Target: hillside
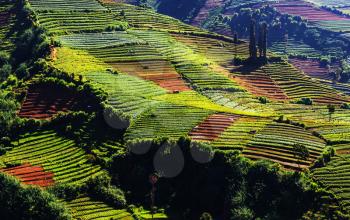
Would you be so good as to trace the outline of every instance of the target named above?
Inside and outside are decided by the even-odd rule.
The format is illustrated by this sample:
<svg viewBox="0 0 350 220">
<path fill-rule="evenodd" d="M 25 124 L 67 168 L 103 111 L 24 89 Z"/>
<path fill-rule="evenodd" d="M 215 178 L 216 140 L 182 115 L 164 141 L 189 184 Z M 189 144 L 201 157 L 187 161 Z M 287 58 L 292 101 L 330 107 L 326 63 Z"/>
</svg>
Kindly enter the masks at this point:
<svg viewBox="0 0 350 220">
<path fill-rule="evenodd" d="M 148 4 L 165 13 L 165 9 L 174 12 L 172 1 L 156 2 L 93 0 L 0 0 L 0 92 L 0 184 L 5 190 L 0 189 L 0 212 L 7 219 L 45 219 L 45 212 L 52 214 L 52 219 L 197 219 L 209 214 L 216 219 L 348 219 L 349 199 L 346 167 L 350 140 L 350 86 L 346 81 L 335 82 L 329 73 L 332 66 L 346 65 L 344 60 L 335 55 L 327 67 L 320 65 L 326 49 L 309 48 L 301 39 L 289 39 L 293 50 L 301 50 L 308 56 L 287 56 L 274 41 L 268 48 L 267 57 L 251 60 L 250 42 L 244 40 L 247 34 L 238 34 L 243 39 L 234 39 L 231 31 L 215 30 L 201 24 L 213 14 L 207 11 L 225 4 L 224 11 L 233 12 L 232 2 L 218 1 L 197 1 L 181 4 L 182 15 L 169 14 L 190 24 L 156 12 L 144 5 Z M 281 10 L 290 7 L 291 2 L 275 6 Z M 149 183 L 149 175 L 154 173 L 158 181 Z M 322 20 L 318 25 L 332 25 Z M 18 205 L 20 198 L 25 198 L 22 206 Z M 342 49 L 342 56 L 347 53 L 345 45 Z M 254 0 L 249 6 L 262 3 Z M 47 205 L 40 209 L 40 202 Z"/>
</svg>

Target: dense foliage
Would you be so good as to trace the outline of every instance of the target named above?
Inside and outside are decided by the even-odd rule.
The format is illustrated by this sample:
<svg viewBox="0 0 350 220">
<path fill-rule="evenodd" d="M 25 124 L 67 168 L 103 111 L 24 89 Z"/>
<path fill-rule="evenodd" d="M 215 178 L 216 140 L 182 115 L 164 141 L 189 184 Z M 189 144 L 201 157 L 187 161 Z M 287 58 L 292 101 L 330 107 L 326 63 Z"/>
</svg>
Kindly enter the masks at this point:
<svg viewBox="0 0 350 220">
<path fill-rule="evenodd" d="M 0 173 L 0 211 L 2 219 L 27 220 L 44 220 L 48 219 L 57 220 L 67 220 L 71 219 L 71 217 L 66 210 L 63 205 L 59 203 L 56 197 L 49 193 L 38 188 L 34 187 L 25 187 L 21 186 L 18 180 L 5 174 Z"/>
</svg>

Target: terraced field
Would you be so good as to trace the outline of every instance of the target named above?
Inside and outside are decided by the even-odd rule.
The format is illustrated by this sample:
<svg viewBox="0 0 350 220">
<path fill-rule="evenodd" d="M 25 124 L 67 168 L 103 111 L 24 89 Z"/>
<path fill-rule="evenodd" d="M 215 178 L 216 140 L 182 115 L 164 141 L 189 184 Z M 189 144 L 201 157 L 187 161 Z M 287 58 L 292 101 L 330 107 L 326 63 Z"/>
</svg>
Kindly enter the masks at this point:
<svg viewBox="0 0 350 220">
<path fill-rule="evenodd" d="M 45 172 L 49 172 L 53 174 L 53 180 L 58 183 L 66 183 L 83 182 L 95 175 L 103 172 L 100 167 L 89 162 L 89 158 L 81 148 L 76 147 L 73 141 L 59 136 L 55 133 L 51 131 L 45 131 L 26 135 L 21 138 L 18 143 L 13 143 L 17 146 L 2 156 L 0 156 L 0 161 L 6 164 L 9 163 L 16 163 L 27 164 L 29 163 L 33 166 L 37 167 L 39 166 L 43 168 Z M 24 175 L 30 175 L 29 171 Z"/>
<path fill-rule="evenodd" d="M 308 59 L 305 60 L 301 59 L 293 58 L 288 61 L 294 66 L 305 73 L 309 76 L 315 78 L 327 80 L 331 80 L 332 78 L 330 74 L 329 75 L 330 71 L 325 67 L 323 67 L 321 66 L 319 61 Z"/>
<path fill-rule="evenodd" d="M 52 117 L 60 112 L 66 112 L 73 109 L 77 104 L 77 97 L 75 93 L 67 89 L 55 89 L 53 90 L 51 86 L 40 85 L 42 86 L 31 86 L 28 91 L 25 99 L 18 114 L 20 117 L 38 119 L 47 119 Z"/>
<path fill-rule="evenodd" d="M 312 172 L 315 178 L 319 181 L 324 184 L 325 187 L 330 190 L 334 192 L 334 193 L 338 198 L 346 207 L 348 210 L 350 207 L 350 198 L 349 194 L 350 188 L 350 176 L 348 173 L 350 162 L 350 155 L 339 155 L 341 156 L 336 156 L 332 158 L 331 162 L 328 163 L 327 166 L 313 170 Z"/>
<path fill-rule="evenodd" d="M 308 20 L 309 21 L 344 21 L 348 20 L 347 18 L 337 15 L 322 9 L 316 7 L 306 2 L 300 1 L 283 1 L 281 2 L 273 5 L 278 11 L 284 14 L 289 14 L 302 17 Z"/>
<path fill-rule="evenodd" d="M 187 46 L 191 48 L 195 52 L 201 54 L 205 56 L 209 59 L 225 67 L 229 67 L 232 65 L 232 61 L 236 56 L 247 57 L 249 56 L 248 49 L 248 44 L 242 41 L 237 44 L 229 41 L 221 40 L 216 39 L 207 37 L 192 35 L 172 34 L 173 37 L 178 41 L 183 43 Z"/>
<path fill-rule="evenodd" d="M 198 125 L 194 128 L 192 130 L 189 134 L 192 140 L 208 141 L 212 141 L 216 139 L 229 127 L 237 120 L 241 117 L 234 115 L 218 114 L 214 114 L 212 115 L 211 115 Z"/>
<path fill-rule="evenodd" d="M 82 197 L 75 199 L 71 201 L 65 202 L 66 206 L 71 212 L 74 219 L 89 220 L 95 219 L 104 220 L 111 220 L 109 219 L 118 220 L 134 220 L 134 219 L 130 213 L 129 213 L 125 210 L 119 210 L 115 209 L 104 203 L 103 202 L 94 200 L 89 197 L 80 196 Z"/>
<path fill-rule="evenodd" d="M 317 58 L 324 53 L 320 52 L 322 51 L 317 50 L 306 44 L 303 41 L 294 39 L 295 38 L 287 38 L 289 39 L 284 41 L 277 39 L 272 41 L 271 46 L 270 44 L 268 48 L 270 51 L 279 55 L 304 55 L 308 57 L 309 58 Z"/>
<path fill-rule="evenodd" d="M 54 184 L 54 175 L 52 172 L 48 172 L 44 170 L 41 166 L 32 166 L 32 165 L 28 163 L 29 164 L 25 164 L 18 166 L 17 166 L 10 168 L 4 168 L 0 169 L 0 172 L 3 172 L 9 175 L 14 176 L 19 179 L 22 183 L 29 185 L 34 185 L 42 187 L 46 187 L 50 186 Z"/>
<path fill-rule="evenodd" d="M 323 140 L 316 137 L 310 132 L 298 127 L 290 125 L 277 123 L 268 124 L 264 129 L 259 131 L 243 150 L 243 155 L 252 159 L 267 159 L 281 164 L 285 167 L 291 169 L 299 169 L 309 167 L 320 155 L 325 147 L 325 143 Z M 293 148 L 294 144 L 301 144 L 308 148 L 310 155 L 307 160 L 302 160 L 295 156 L 295 152 Z"/>
<path fill-rule="evenodd" d="M 191 22 L 192 25 L 197 26 L 199 27 L 202 23 L 203 22 L 207 19 L 211 11 L 212 10 L 223 5 L 225 1 L 226 0 L 207 0 L 206 2 L 205 0 L 204 6 L 200 8 L 200 9 L 198 13 Z"/>
<path fill-rule="evenodd" d="M 235 149 L 239 150 L 243 150 L 246 146 L 253 138 L 255 134 L 265 127 L 271 120 L 269 119 L 249 117 L 242 117 L 238 119 L 230 126 L 223 132 L 219 136 L 219 137 L 210 143 L 214 147 L 218 149 L 225 150 L 231 150 Z"/>
<path fill-rule="evenodd" d="M 79 11 L 88 10 L 101 10 L 105 11 L 106 9 L 99 4 L 97 0 L 29 0 L 29 2 L 35 11 L 36 10 L 53 10 L 51 9 L 60 10 L 66 10 L 64 11 L 71 10 Z"/>
<path fill-rule="evenodd" d="M 8 51 L 12 51 L 10 50 L 13 49 L 13 44 L 11 34 L 11 30 L 14 25 L 16 17 L 14 14 L 12 14 L 11 10 L 13 6 L 13 1 L 9 0 L 7 1 L 1 1 L 0 4 L 0 50 Z"/>
<path fill-rule="evenodd" d="M 153 139 L 156 137 L 168 137 L 176 139 L 182 136 L 186 136 L 192 129 L 204 120 L 210 115 L 214 113 L 213 111 L 205 110 L 198 108 L 177 105 L 167 104 L 163 104 L 153 109 L 154 110 L 144 114 L 129 127 L 125 135 L 125 140 L 131 140 L 140 138 L 145 139 Z"/>
<path fill-rule="evenodd" d="M 243 74 L 238 75 L 238 74 L 233 75 L 234 80 L 238 82 L 238 84 L 249 91 L 249 92 L 258 97 L 265 97 L 272 100 L 283 101 L 287 100 L 288 98 L 284 91 L 277 85 L 269 75 L 264 72 L 264 69 L 258 69 L 251 72 L 245 74 L 242 72 Z"/>
<path fill-rule="evenodd" d="M 171 17 L 159 14 L 150 9 L 140 7 L 136 7 L 132 5 L 108 1 L 103 1 L 104 3 L 103 5 L 110 10 L 111 10 L 118 20 L 125 20 L 132 26 L 139 28 L 150 28 L 162 30 L 184 31 L 189 32 L 207 32 L 189 25 L 187 25 Z"/>
<path fill-rule="evenodd" d="M 185 82 L 172 66 L 160 53 L 145 42 L 130 34 L 123 32 L 115 32 L 111 33 L 85 34 L 79 34 L 64 36 L 60 38 L 65 45 L 79 49 L 84 49 L 94 56 L 98 58 L 111 66 L 121 72 L 140 77 L 143 79 L 152 81 L 164 88 L 172 92 L 177 91 L 185 91 L 190 89 Z"/>
<path fill-rule="evenodd" d="M 157 100 L 152 99 L 152 97 L 158 96 L 166 93 L 166 90 L 163 89 L 154 84 L 140 79 L 133 76 L 122 74 L 114 75 L 107 72 L 97 72 L 86 74 L 86 78 L 90 79 L 96 86 L 101 88 L 108 93 L 107 103 L 116 109 L 120 111 L 125 115 L 130 118 L 135 118 L 143 112 L 145 112 L 154 107 L 159 105 L 162 102 Z"/>
<path fill-rule="evenodd" d="M 287 63 L 279 63 L 269 64 L 263 67 L 263 71 L 267 73 L 286 94 L 289 98 L 297 100 L 303 98 L 310 98 L 317 103 L 326 104 L 340 104 L 348 102 L 348 98 L 342 96 L 332 89 L 326 85 L 324 85 L 313 80 L 297 70 L 296 68 L 292 66 Z"/>
</svg>

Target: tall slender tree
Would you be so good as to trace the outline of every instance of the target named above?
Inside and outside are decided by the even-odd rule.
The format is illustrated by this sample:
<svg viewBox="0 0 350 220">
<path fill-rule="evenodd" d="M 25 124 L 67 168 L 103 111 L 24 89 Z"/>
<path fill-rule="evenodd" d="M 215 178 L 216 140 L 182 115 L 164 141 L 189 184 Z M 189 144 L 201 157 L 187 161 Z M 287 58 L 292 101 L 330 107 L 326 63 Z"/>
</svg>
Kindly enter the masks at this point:
<svg viewBox="0 0 350 220">
<path fill-rule="evenodd" d="M 262 47 L 263 57 L 266 58 L 267 58 L 267 42 L 268 30 L 267 23 L 264 22 L 262 25 Z"/>
<path fill-rule="evenodd" d="M 256 39 L 256 24 L 255 20 L 252 19 L 251 21 L 250 28 L 250 41 L 249 45 L 250 57 L 252 59 L 256 59 L 257 57 Z"/>
</svg>

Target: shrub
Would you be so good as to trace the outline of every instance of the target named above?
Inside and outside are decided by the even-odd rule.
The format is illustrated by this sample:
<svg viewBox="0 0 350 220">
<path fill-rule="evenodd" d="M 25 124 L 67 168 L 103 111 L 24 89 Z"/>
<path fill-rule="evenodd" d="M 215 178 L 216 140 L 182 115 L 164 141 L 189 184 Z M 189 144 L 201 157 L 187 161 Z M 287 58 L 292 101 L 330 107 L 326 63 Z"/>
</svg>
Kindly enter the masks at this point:
<svg viewBox="0 0 350 220">
<path fill-rule="evenodd" d="M 267 98 L 265 97 L 258 97 L 258 101 L 259 99 L 260 103 L 265 104 L 269 102 Z"/>
<path fill-rule="evenodd" d="M 312 105 L 313 103 L 312 99 L 308 98 L 301 98 L 300 100 L 296 102 L 297 104 Z"/>
</svg>

